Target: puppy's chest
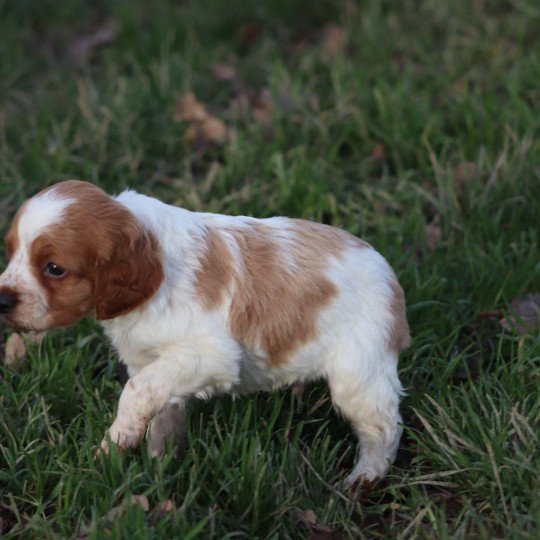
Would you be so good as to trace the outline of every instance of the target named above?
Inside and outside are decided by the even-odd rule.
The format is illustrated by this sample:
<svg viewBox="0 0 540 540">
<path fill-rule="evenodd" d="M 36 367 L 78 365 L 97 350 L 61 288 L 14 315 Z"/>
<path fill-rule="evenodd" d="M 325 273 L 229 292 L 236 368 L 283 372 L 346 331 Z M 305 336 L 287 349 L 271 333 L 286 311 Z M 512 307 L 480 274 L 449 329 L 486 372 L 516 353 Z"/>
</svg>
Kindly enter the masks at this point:
<svg viewBox="0 0 540 540">
<path fill-rule="evenodd" d="M 152 363 L 159 358 L 159 348 L 156 348 L 152 342 L 146 343 L 145 340 L 137 339 L 139 333 L 132 330 L 134 329 L 122 329 L 116 324 L 107 322 L 101 322 L 104 330 L 120 359 L 128 368 L 130 375 L 139 371 L 147 365 Z"/>
<path fill-rule="evenodd" d="M 152 348 L 148 348 L 146 349 L 134 347 L 130 344 L 124 343 L 120 344 L 112 342 L 118 354 L 119 358 L 128 368 L 130 375 L 136 373 L 159 358 L 159 351 Z"/>
</svg>

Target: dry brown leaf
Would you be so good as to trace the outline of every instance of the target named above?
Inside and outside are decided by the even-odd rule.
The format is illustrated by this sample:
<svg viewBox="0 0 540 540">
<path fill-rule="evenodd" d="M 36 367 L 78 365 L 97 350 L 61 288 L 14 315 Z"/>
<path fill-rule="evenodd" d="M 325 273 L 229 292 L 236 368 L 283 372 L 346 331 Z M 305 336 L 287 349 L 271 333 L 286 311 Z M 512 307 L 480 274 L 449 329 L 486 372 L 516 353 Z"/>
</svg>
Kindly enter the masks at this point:
<svg viewBox="0 0 540 540">
<path fill-rule="evenodd" d="M 227 138 L 227 127 L 222 121 L 214 117 L 207 117 L 204 121 L 192 123 L 185 132 L 186 139 L 191 142 L 201 141 L 202 142 L 212 142 L 220 144 L 224 143 Z"/>
<path fill-rule="evenodd" d="M 345 35 L 344 29 L 333 23 L 326 25 L 323 30 L 322 45 L 325 58 L 330 61 L 336 58 L 343 48 Z"/>
<path fill-rule="evenodd" d="M 254 96 L 252 103 L 253 109 L 253 116 L 257 122 L 263 125 L 269 125 L 272 123 L 273 109 L 273 105 L 270 90 L 264 88 L 259 94 Z"/>
<path fill-rule="evenodd" d="M 190 124 L 187 128 L 185 134 L 187 140 L 191 142 L 213 143 L 222 144 L 227 140 L 228 132 L 226 125 L 219 119 L 211 115 L 200 101 L 198 101 L 193 92 L 187 92 L 179 98 L 176 104 L 176 112 L 174 118 L 174 122 L 189 122 Z"/>
<path fill-rule="evenodd" d="M 266 88 L 258 92 L 252 89 L 243 88 L 231 102 L 231 107 L 243 120 L 247 120 L 253 118 L 259 123 L 263 125 L 270 125 L 272 121 L 272 115 L 273 107 L 272 98 L 270 90 Z"/>
<path fill-rule="evenodd" d="M 316 515 L 313 510 L 310 509 L 306 510 L 294 509 L 291 513 L 294 520 L 299 522 L 305 525 L 313 525 L 317 523 L 317 519 Z"/>
<path fill-rule="evenodd" d="M 130 501 L 132 506 L 141 506 L 145 512 L 149 512 L 149 503 L 148 498 L 144 495 L 132 495 Z"/>
<path fill-rule="evenodd" d="M 173 511 L 175 508 L 174 502 L 170 499 L 161 500 L 157 508 L 159 512 L 163 513 L 167 513 Z"/>
<path fill-rule="evenodd" d="M 235 67 L 229 64 L 219 62 L 215 62 L 210 65 L 213 74 L 215 78 L 219 81 L 229 82 L 236 79 L 236 71 Z"/>
<path fill-rule="evenodd" d="M 108 522 L 112 522 L 120 517 L 124 516 L 127 512 L 127 506 L 124 501 L 121 504 L 114 507 L 109 510 L 105 516 L 105 520 Z M 90 528 L 81 530 L 82 535 L 89 533 Z"/>
<path fill-rule="evenodd" d="M 428 247 L 430 251 L 434 250 L 442 239 L 442 229 L 440 224 L 441 220 L 440 214 L 436 214 L 432 221 L 425 228 L 425 232 L 426 234 Z"/>
<path fill-rule="evenodd" d="M 124 500 L 121 504 L 114 507 L 108 511 L 105 517 L 106 521 L 111 522 L 115 521 L 119 517 L 123 516 L 127 513 L 129 506 L 140 506 L 145 512 L 149 512 L 149 502 L 147 497 L 143 495 L 132 495 L 130 499 Z"/>
<path fill-rule="evenodd" d="M 534 333 L 540 330 L 540 294 L 529 294 L 523 299 L 514 299 L 511 303 L 508 316 L 501 319 L 500 324 L 505 330 L 510 331 L 514 330 L 523 335 Z"/>
<path fill-rule="evenodd" d="M 476 317 L 479 318 L 498 318 L 500 319 L 503 315 L 503 311 L 499 309 L 497 310 L 484 310 L 477 313 Z"/>
<path fill-rule="evenodd" d="M 458 198 L 462 198 L 464 194 L 466 188 L 467 182 L 468 182 L 477 176 L 478 172 L 477 166 L 474 162 L 470 161 L 463 161 L 458 163 L 454 169 L 452 174 L 456 191 Z"/>
<path fill-rule="evenodd" d="M 377 161 L 384 162 L 386 159 L 385 149 L 385 145 L 381 143 L 377 143 L 373 148 L 371 152 L 371 156 L 373 159 Z"/>
<path fill-rule="evenodd" d="M 193 122 L 205 120 L 208 116 L 205 106 L 197 100 L 193 92 L 186 92 L 176 101 L 176 112 L 174 118 L 175 123 L 184 121 Z"/>
<path fill-rule="evenodd" d="M 339 531 L 333 529 L 323 524 L 318 523 L 316 515 L 312 509 L 302 510 L 295 508 L 291 509 L 291 518 L 306 527 L 308 530 L 307 538 L 313 540 L 340 540 L 343 538 L 343 534 Z"/>
<path fill-rule="evenodd" d="M 4 352 L 4 361 L 6 365 L 14 367 L 22 362 L 26 354 L 26 346 L 24 342 L 23 337 L 18 333 L 12 333 L 8 338 L 5 345 Z"/>
<path fill-rule="evenodd" d="M 164 499 L 157 504 L 152 510 L 149 517 L 151 523 L 154 523 L 158 521 L 163 518 L 165 514 L 176 511 L 176 508 L 173 500 L 169 499 Z"/>
<path fill-rule="evenodd" d="M 257 21 L 252 21 L 247 23 L 240 27 L 238 34 L 240 40 L 244 45 L 248 45 L 255 41 L 259 37 L 263 30 L 263 27 L 261 23 Z"/>
<path fill-rule="evenodd" d="M 227 138 L 227 128 L 225 124 L 219 119 L 215 117 L 208 117 L 205 122 L 202 123 L 201 130 L 203 138 L 220 144 L 225 142 Z"/>
<path fill-rule="evenodd" d="M 111 42 L 116 38 L 118 31 L 118 22 L 114 19 L 107 19 L 90 32 L 79 37 L 74 40 L 67 46 L 66 55 L 69 61 L 78 64 L 86 61 L 95 49 L 100 46 Z"/>
</svg>

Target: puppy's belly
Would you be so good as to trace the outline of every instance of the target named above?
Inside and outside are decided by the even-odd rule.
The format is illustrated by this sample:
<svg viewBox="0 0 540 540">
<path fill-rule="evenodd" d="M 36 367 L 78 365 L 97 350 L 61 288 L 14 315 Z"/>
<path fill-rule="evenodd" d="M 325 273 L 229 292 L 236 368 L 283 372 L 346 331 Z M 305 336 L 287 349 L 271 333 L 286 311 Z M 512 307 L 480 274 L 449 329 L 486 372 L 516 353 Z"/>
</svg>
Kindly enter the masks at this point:
<svg viewBox="0 0 540 540">
<path fill-rule="evenodd" d="M 257 355 L 253 353 L 245 352 L 242 358 L 238 383 L 232 385 L 231 392 L 236 393 L 246 393 L 258 391 L 271 391 L 284 386 L 290 385 L 298 381 L 303 380 L 314 379 L 318 377 L 317 371 L 313 369 L 316 364 L 315 362 L 304 362 L 312 365 L 307 370 L 301 357 L 298 356 L 290 358 L 286 363 L 280 364 L 273 364 L 268 358 Z"/>
</svg>

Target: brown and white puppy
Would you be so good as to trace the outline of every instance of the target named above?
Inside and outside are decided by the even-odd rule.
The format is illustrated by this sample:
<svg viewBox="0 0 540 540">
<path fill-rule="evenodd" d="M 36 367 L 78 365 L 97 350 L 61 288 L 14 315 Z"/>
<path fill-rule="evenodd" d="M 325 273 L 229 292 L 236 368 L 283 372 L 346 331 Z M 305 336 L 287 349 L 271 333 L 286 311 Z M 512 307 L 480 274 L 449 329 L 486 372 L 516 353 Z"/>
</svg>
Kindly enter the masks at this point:
<svg viewBox="0 0 540 540">
<path fill-rule="evenodd" d="M 0 277 L 0 316 L 14 327 L 39 330 L 72 324 L 90 314 L 100 321 L 131 375 L 122 393 L 116 418 L 109 431 L 110 439 L 122 449 L 138 445 L 149 425 L 154 452 L 161 452 L 167 435 L 179 431 L 187 399 L 222 392 L 238 393 L 272 389 L 297 382 L 325 378 L 328 382 L 334 404 L 354 426 L 360 442 L 359 460 L 348 478 L 348 483 L 384 476 L 395 455 L 401 432 L 398 408 L 401 388 L 397 373 L 398 353 L 410 343 L 403 292 L 386 260 L 366 243 L 341 230 L 306 221 L 283 218 L 260 219 L 191 212 L 128 190 L 113 198 L 94 185 L 76 180 L 59 183 L 31 198 L 19 210 L 7 235 L 8 267 Z"/>
</svg>

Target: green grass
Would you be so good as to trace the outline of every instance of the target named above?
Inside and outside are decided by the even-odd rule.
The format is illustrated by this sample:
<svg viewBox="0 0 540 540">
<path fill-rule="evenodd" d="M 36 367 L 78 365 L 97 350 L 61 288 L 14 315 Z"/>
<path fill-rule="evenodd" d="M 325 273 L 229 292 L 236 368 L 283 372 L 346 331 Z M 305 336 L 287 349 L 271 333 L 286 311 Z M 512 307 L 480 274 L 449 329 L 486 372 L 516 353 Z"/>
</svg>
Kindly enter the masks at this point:
<svg viewBox="0 0 540 540">
<path fill-rule="evenodd" d="M 91 181 L 114 193 L 128 186 L 191 209 L 265 216 L 281 214 L 329 222 L 361 236 L 382 252 L 395 268 L 406 292 L 413 344 L 402 356 L 400 375 L 407 392 L 402 408 L 405 430 L 398 459 L 384 483 L 357 499 L 339 485 L 354 459 L 354 438 L 345 422 L 333 414 L 324 385 L 310 386 L 301 401 L 288 391 L 238 398 L 220 397 L 193 405 L 189 421 L 189 449 L 179 460 L 171 447 L 163 460 L 150 460 L 145 449 L 96 461 L 95 448 L 112 419 L 121 388 L 116 376 L 116 359 L 96 324 L 85 320 L 73 329 L 50 332 L 41 344 L 32 346 L 21 368 L 0 370 L 0 502 L 12 508 L 0 511 L 10 527 L 7 538 L 115 537 L 122 538 L 331 538 L 330 533 L 297 521 L 295 510 L 313 510 L 319 523 L 344 538 L 537 538 L 540 525 L 540 338 L 503 332 L 496 318 L 478 317 L 481 312 L 507 308 L 513 298 L 540 291 L 540 9 L 535 0 L 453 1 L 336 1 L 262 0 L 252 5 L 241 1 L 65 2 L 0 2 L 0 228 L 4 233 L 18 205 L 31 194 L 56 181 L 76 177 Z M 184 138 L 185 124 L 173 122 L 177 98 L 190 89 L 233 133 L 224 146 L 195 145 Z M 77 66 L 65 59 L 73 40 L 110 16 L 118 22 L 118 36 Z M 237 111 L 232 101 L 245 90 L 269 93 L 274 103 L 267 125 Z M 343 50 L 328 61 L 322 42 L 322 28 L 331 21 L 345 30 Z M 147 495 L 151 511 L 129 506 L 115 520 L 106 514 L 134 494 Z M 217 82 L 209 65 L 217 61 L 235 64 L 238 76 L 231 82 Z M 425 226 L 440 218 L 441 237 L 430 246 Z M 164 499 L 173 499 L 177 510 L 162 515 L 154 509 Z M 460 188 L 459 169 L 469 169 Z"/>
</svg>

